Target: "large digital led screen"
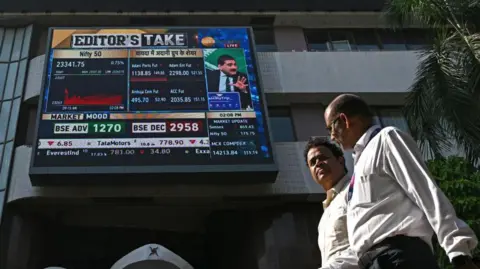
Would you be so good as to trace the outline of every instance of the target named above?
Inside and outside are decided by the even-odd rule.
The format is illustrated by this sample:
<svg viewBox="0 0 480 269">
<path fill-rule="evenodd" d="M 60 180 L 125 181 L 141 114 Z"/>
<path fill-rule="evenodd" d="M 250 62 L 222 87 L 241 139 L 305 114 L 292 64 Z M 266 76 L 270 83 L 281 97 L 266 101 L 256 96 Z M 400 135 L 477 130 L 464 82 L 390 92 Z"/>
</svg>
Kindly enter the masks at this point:
<svg viewBox="0 0 480 269">
<path fill-rule="evenodd" d="M 177 173 L 226 172 L 276 172 L 265 111 L 265 106 L 253 46 L 251 28 L 153 28 L 54 28 L 50 30 L 43 89 L 39 106 L 36 140 L 33 150 L 30 175 L 107 174 Z"/>
</svg>

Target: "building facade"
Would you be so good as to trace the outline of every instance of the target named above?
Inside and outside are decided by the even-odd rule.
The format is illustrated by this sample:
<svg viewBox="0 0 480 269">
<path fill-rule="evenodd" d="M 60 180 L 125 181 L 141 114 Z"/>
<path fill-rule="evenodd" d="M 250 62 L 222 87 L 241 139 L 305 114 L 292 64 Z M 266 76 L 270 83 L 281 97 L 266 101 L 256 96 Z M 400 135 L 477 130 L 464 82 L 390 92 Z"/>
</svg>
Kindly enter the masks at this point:
<svg viewBox="0 0 480 269">
<path fill-rule="evenodd" d="M 383 1 L 335 1 L 329 4 L 319 1 L 281 1 L 259 4 L 255 1 L 231 3 L 217 1 L 215 10 L 201 2 L 175 1 L 166 3 L 95 1 L 68 3 L 49 0 L 46 4 L 35 1 L 17 1 L 0 5 L 0 158 L 0 211 L 2 222 L 0 232 L 0 268 L 17 269 L 42 269 L 53 265 L 69 269 L 132 268 L 153 268 L 139 263 L 136 267 L 118 264 L 122 257 L 144 245 L 151 244 L 150 250 L 167 249 L 162 252 L 182 259 L 194 268 L 268 269 L 299 268 L 318 268 L 321 262 L 316 242 L 318 221 L 322 213 L 323 190 L 311 180 L 303 155 L 304 142 L 311 136 L 327 136 L 322 113 L 327 103 L 340 93 L 355 93 L 366 99 L 376 113 L 378 122 L 384 126 L 393 125 L 408 131 L 401 109 L 409 87 L 413 80 L 418 62 L 416 52 L 425 42 L 426 31 L 413 27 L 393 32 L 380 12 Z M 70 186 L 40 187 L 32 185 L 28 173 L 40 92 L 42 87 L 48 28 L 60 26 L 252 26 L 254 32 L 258 59 L 270 120 L 270 124 L 279 170 L 276 182 L 271 184 L 224 186 L 209 185 L 107 186 Z M 183 268 L 164 257 L 166 261 L 155 268 Z"/>
</svg>

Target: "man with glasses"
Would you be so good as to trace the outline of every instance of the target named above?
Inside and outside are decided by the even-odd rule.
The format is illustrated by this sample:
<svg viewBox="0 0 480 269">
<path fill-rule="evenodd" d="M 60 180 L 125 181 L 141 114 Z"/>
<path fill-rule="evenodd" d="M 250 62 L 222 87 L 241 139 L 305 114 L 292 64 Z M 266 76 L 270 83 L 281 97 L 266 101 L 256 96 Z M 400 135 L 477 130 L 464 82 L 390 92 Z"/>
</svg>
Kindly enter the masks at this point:
<svg viewBox="0 0 480 269">
<path fill-rule="evenodd" d="M 358 261 L 355 255 L 349 248 L 349 243 L 347 231 L 346 215 L 347 207 L 346 200 L 347 188 L 349 180 L 346 175 L 347 171 L 342 150 L 337 146 L 326 139 L 319 137 L 315 137 L 310 139 L 307 143 L 304 153 L 305 160 L 314 181 L 323 187 L 327 194 L 327 198 L 323 203 L 324 210 L 318 228 L 318 245 L 321 253 L 322 261 L 322 265 L 321 269 L 358 269 Z"/>
<path fill-rule="evenodd" d="M 328 130 L 332 139 L 340 144 L 344 150 L 354 149 L 354 173 L 349 183 L 347 197 L 347 223 L 350 246 L 359 258 L 359 268 L 380 269 L 390 268 L 405 269 L 415 268 L 430 269 L 439 269 L 432 251 L 432 235 L 436 234 L 439 242 L 456 268 L 468 269 L 477 269 L 471 259 L 471 253 L 478 243 L 477 237 L 467 224 L 458 218 L 452 205 L 443 193 L 437 186 L 429 173 L 421 154 L 415 142 L 409 135 L 394 127 L 381 128 L 374 124 L 373 115 L 366 103 L 356 95 L 344 94 L 334 99 L 327 108 L 324 115 Z"/>
</svg>

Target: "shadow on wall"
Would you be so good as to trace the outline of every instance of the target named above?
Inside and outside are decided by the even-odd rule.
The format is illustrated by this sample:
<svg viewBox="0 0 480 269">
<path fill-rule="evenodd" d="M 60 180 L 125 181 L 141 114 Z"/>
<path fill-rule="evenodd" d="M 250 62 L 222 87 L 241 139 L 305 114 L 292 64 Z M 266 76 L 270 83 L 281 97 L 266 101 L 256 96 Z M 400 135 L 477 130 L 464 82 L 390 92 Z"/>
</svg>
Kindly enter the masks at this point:
<svg viewBox="0 0 480 269">
<path fill-rule="evenodd" d="M 110 269 L 194 269 L 189 263 L 173 252 L 166 248 L 160 245 L 156 244 L 147 244 L 129 253 L 116 262 Z M 55 267 L 48 267 L 44 269 L 67 269 L 69 268 Z"/>
</svg>

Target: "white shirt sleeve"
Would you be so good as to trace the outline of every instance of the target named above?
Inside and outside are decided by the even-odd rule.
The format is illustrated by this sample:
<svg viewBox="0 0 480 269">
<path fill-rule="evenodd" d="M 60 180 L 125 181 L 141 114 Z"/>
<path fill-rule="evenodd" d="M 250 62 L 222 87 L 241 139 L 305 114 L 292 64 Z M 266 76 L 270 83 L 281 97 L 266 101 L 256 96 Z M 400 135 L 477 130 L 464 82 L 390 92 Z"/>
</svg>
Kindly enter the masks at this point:
<svg viewBox="0 0 480 269">
<path fill-rule="evenodd" d="M 460 255 L 466 255 L 471 256 L 471 251 L 478 245 L 478 240 L 475 234 L 466 223 L 458 218 L 452 205 L 445 195 L 436 184 L 429 172 L 416 143 L 411 136 L 397 129 L 392 128 L 385 133 L 383 141 L 385 149 L 385 159 L 387 170 L 405 191 L 407 195 L 424 213 L 430 224 L 437 236 L 440 244 L 447 254 L 450 259 Z"/>
<path fill-rule="evenodd" d="M 327 264 L 323 265 L 318 269 L 359 269 L 358 263 L 358 259 L 354 251 L 349 248 L 344 250 L 337 256 Z"/>
</svg>

